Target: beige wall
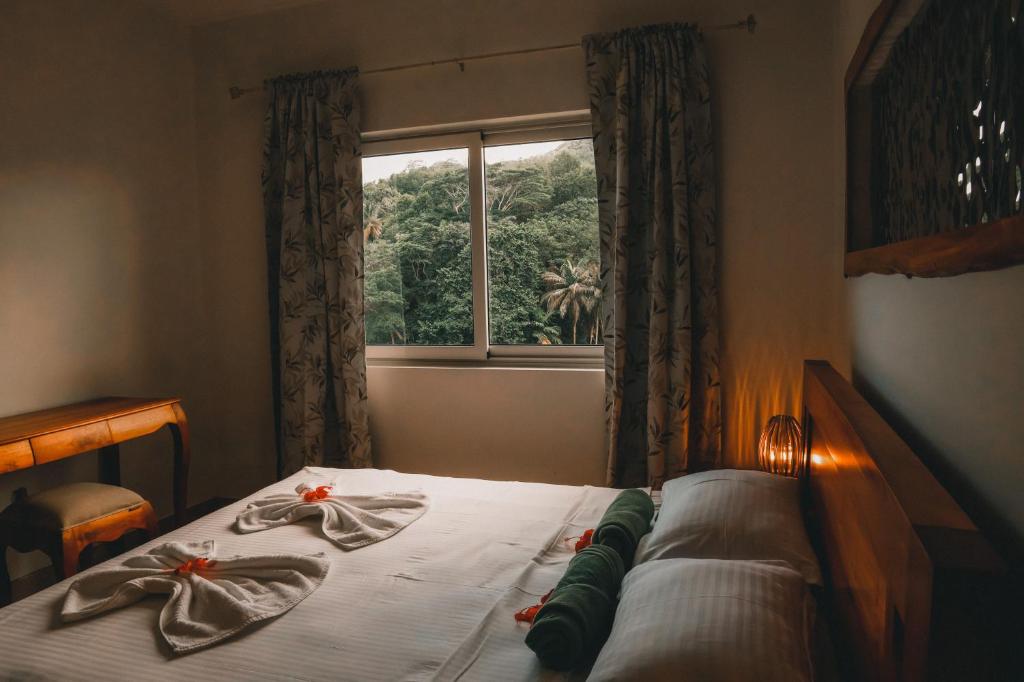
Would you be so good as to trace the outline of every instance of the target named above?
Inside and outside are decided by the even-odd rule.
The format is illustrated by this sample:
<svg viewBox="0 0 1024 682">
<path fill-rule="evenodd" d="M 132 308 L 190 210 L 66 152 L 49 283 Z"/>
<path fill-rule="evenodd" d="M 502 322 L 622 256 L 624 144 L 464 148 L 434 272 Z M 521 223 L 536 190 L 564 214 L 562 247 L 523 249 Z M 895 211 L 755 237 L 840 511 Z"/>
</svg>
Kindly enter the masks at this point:
<svg viewBox="0 0 1024 682">
<path fill-rule="evenodd" d="M 1024 558 L 1024 364 L 1024 265 L 1004 270 L 937 279 L 908 279 L 904 277 L 873 275 L 847 280 L 849 306 L 853 377 L 856 384 L 925 461 L 977 522 L 1019 566 Z M 875 0 L 842 0 L 838 14 L 835 82 L 839 84 L 869 16 L 877 4 Z M 837 137 L 842 140 L 842 118 L 837 120 Z M 842 167 L 836 189 L 842 193 Z"/>
<path fill-rule="evenodd" d="M 830 358 L 844 368 L 839 236 L 828 227 L 835 220 L 831 29 L 831 6 L 813 0 L 763 1 L 574 0 L 507 3 L 433 0 L 377 2 L 327 2 L 198 28 L 192 37 L 196 60 L 199 183 L 205 254 L 203 281 L 208 314 L 212 419 L 220 428 L 214 447 L 224 452 L 222 477 L 229 489 L 240 495 L 271 479 L 273 464 L 262 221 L 258 180 L 264 102 L 258 94 L 232 102 L 225 91 L 231 84 L 252 85 L 277 74 L 356 65 L 369 68 L 470 54 L 578 41 L 586 33 L 672 20 L 719 24 L 756 13 L 760 24 L 754 37 L 737 31 L 709 34 L 721 175 L 722 297 L 727 450 L 730 463 L 750 464 L 758 427 L 775 411 L 798 413 L 801 360 L 809 356 Z M 584 483 L 601 482 L 604 468 L 602 381 L 599 372 L 375 368 L 368 373 L 373 435 L 380 464 L 410 470 Z M 467 64 L 465 72 L 445 66 L 363 78 L 365 130 L 376 130 L 582 109 L 588 106 L 581 52 L 562 51 Z"/>
<path fill-rule="evenodd" d="M 0 79 L 4 94 L 0 114 L 0 335 L 0 416 L 102 395 L 179 394 L 189 402 L 194 396 L 195 347 L 201 330 L 194 325 L 199 302 L 198 223 L 196 218 L 191 66 L 186 33 L 133 2 L 49 2 L 6 0 L 0 25 Z M 160 514 L 170 513 L 170 437 L 165 434 L 123 447 L 124 483 L 154 501 Z M 95 458 L 90 455 L 0 477 L 0 506 L 6 506 L 13 488 L 26 485 L 31 491 L 69 480 L 95 478 Z M 193 500 L 211 496 L 213 490 L 200 444 L 193 479 Z M 14 575 L 45 563 L 40 556 L 11 556 Z"/>
<path fill-rule="evenodd" d="M 378 466 L 404 471 L 505 480 L 526 480 L 574 484 L 604 484 L 605 469 L 603 429 L 594 427 L 594 416 L 602 414 L 604 377 L 601 369 L 564 370 L 513 368 L 498 370 L 476 367 L 459 368 L 378 366 L 369 368 L 370 418 Z"/>
</svg>

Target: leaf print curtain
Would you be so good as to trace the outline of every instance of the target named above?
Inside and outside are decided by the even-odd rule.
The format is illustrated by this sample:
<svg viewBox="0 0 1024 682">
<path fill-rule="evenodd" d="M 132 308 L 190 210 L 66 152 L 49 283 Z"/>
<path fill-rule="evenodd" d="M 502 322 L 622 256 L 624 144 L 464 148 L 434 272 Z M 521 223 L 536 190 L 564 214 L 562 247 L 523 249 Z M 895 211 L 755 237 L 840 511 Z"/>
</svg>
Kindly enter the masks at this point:
<svg viewBox="0 0 1024 682">
<path fill-rule="evenodd" d="M 687 472 L 714 467 L 720 460 L 721 435 L 715 185 L 708 69 L 701 35 L 686 25 L 664 25 L 584 37 L 598 182 L 601 271 L 604 304 L 608 485 L 660 487 L 664 481 Z"/>
<path fill-rule="evenodd" d="M 267 82 L 269 102 L 265 118 L 265 141 L 262 179 L 266 230 L 274 399 L 279 475 L 284 477 L 308 465 L 363 467 L 372 466 L 367 406 L 363 298 L 362 194 L 357 70 L 281 77 Z"/>
</svg>

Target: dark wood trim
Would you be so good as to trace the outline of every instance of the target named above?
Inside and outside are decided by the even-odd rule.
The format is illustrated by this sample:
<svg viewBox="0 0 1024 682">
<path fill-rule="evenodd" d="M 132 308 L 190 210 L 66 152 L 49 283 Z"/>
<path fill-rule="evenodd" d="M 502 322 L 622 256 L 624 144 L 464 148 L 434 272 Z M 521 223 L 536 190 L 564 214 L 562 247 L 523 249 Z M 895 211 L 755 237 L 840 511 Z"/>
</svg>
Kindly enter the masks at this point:
<svg viewBox="0 0 1024 682">
<path fill-rule="evenodd" d="M 808 523 L 826 574 L 826 614 L 831 623 L 840 664 L 853 680 L 925 680 L 1005 679 L 1000 673 L 1006 650 L 1001 640 L 998 614 L 1001 599 L 1005 599 L 1007 567 L 967 515 L 881 416 L 825 361 L 805 361 L 803 399 L 808 467 Z"/>
<path fill-rule="evenodd" d="M 848 93 L 861 72 L 890 19 L 897 4 L 896 0 L 882 0 L 869 19 L 845 74 L 844 89 Z"/>
<path fill-rule="evenodd" d="M 997 270 L 1024 262 L 1024 214 L 963 229 L 946 231 L 935 235 L 847 253 L 845 257 L 844 275 L 851 277 L 872 273 L 883 274 L 902 274 L 919 277 L 944 277 L 979 271 Z"/>
</svg>

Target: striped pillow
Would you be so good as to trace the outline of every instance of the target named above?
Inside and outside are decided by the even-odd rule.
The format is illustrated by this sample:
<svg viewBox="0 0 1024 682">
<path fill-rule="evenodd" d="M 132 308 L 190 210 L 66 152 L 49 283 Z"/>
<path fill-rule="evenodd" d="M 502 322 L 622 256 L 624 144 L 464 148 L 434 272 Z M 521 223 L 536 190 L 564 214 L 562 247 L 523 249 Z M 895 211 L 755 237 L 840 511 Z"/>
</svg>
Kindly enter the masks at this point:
<svg viewBox="0 0 1024 682">
<path fill-rule="evenodd" d="M 799 482 L 795 479 L 757 471 L 733 470 L 715 470 L 685 476 L 666 482 L 662 492 L 662 503 L 651 532 L 641 540 L 637 550 L 635 562 L 674 558 L 705 558 L 747 560 L 784 560 L 810 584 L 822 585 L 822 578 L 817 558 L 809 542 L 800 509 Z"/>
<path fill-rule="evenodd" d="M 688 680 L 707 682 L 735 682 L 739 680 L 798 682 L 812 680 L 809 639 L 814 606 L 802 577 L 783 563 L 697 559 L 676 559 L 650 562 L 636 567 L 626 575 L 612 630 L 591 671 L 588 682 L 650 682 Z"/>
</svg>

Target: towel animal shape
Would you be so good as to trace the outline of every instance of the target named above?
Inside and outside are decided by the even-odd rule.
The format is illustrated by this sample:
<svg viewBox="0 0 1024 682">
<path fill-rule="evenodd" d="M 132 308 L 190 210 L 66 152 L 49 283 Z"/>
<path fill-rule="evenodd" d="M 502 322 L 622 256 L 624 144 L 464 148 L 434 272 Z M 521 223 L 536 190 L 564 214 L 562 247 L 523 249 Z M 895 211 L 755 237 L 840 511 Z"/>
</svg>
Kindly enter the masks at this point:
<svg viewBox="0 0 1024 682">
<path fill-rule="evenodd" d="M 159 615 L 159 631 L 175 653 L 183 653 L 212 645 L 237 633 L 252 624 L 279 616 L 295 606 L 320 586 L 329 569 L 329 562 L 323 554 L 307 555 L 234 556 L 221 559 L 216 556 L 214 540 L 198 543 L 166 543 L 152 548 L 145 554 L 130 557 L 117 567 L 88 571 L 72 583 L 65 597 L 61 615 L 63 622 L 78 621 L 137 602 L 147 595 L 166 594 L 170 597 Z"/>
<path fill-rule="evenodd" d="M 333 484 L 318 484 L 311 481 L 298 484 L 295 494 L 284 493 L 271 495 L 251 503 L 236 517 L 236 529 L 242 533 L 250 533 L 296 522 L 309 517 L 322 516 L 321 528 L 325 537 L 343 549 L 352 550 L 389 538 L 422 516 L 428 509 L 428 496 L 418 492 L 386 493 L 375 495 L 332 495 Z"/>
</svg>

